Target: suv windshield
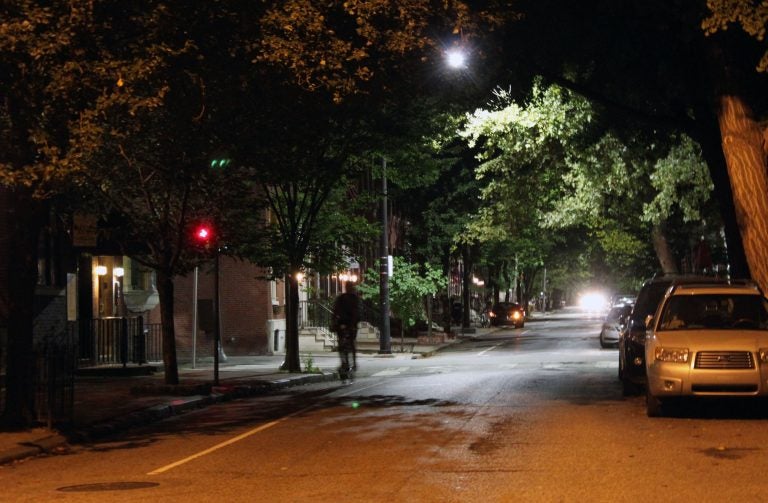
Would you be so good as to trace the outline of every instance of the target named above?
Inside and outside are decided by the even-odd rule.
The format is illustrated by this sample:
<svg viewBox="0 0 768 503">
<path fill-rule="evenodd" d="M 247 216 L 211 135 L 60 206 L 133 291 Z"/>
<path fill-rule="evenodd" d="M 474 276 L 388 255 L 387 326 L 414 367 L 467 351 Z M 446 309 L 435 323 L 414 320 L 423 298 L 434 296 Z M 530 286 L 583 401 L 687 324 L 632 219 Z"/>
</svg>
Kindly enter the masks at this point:
<svg viewBox="0 0 768 503">
<path fill-rule="evenodd" d="M 698 294 L 696 295 L 678 295 L 670 297 L 663 309 L 657 330 L 696 330 L 719 329 L 751 329 L 768 330 L 768 306 L 765 299 L 758 295 L 730 294 Z"/>
</svg>

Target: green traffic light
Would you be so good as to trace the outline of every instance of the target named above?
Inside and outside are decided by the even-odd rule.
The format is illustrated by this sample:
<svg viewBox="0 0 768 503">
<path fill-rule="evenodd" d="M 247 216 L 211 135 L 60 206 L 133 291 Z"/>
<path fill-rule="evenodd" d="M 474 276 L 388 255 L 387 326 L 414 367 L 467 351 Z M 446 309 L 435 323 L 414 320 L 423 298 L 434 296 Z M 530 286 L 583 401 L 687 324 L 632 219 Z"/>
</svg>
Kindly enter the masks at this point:
<svg viewBox="0 0 768 503">
<path fill-rule="evenodd" d="M 210 165 L 212 169 L 219 169 L 224 168 L 230 164 L 232 160 L 225 158 L 223 159 L 215 159 L 211 161 Z"/>
</svg>

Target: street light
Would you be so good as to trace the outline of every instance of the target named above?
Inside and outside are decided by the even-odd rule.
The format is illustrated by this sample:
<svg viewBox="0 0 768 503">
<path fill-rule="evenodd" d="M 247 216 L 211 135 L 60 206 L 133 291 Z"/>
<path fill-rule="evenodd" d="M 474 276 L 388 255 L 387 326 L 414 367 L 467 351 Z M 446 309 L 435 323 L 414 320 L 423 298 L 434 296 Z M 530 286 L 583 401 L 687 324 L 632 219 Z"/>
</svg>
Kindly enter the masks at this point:
<svg viewBox="0 0 768 503">
<path fill-rule="evenodd" d="M 467 62 L 467 58 L 465 52 L 460 48 L 453 48 L 448 50 L 445 55 L 446 61 L 449 67 L 455 69 L 461 69 L 466 68 Z"/>
</svg>

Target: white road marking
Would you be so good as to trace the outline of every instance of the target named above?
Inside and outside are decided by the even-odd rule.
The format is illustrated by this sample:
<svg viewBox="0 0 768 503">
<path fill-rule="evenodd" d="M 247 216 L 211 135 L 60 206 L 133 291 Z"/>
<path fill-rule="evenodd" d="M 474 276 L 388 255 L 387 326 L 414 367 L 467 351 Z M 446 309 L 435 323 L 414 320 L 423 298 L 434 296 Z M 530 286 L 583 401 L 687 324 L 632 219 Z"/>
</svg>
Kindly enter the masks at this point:
<svg viewBox="0 0 768 503">
<path fill-rule="evenodd" d="M 257 433 L 265 430 L 282 422 L 291 417 L 304 412 L 314 407 L 314 406 L 306 408 L 260 426 L 210 448 L 150 472 L 146 475 L 156 475 L 160 474 L 196 459 L 216 451 L 222 448 L 235 443 Z"/>
<path fill-rule="evenodd" d="M 475 356 L 482 356 L 491 351 L 505 344 L 503 342 L 482 351 Z"/>
<path fill-rule="evenodd" d="M 620 362 L 616 361 L 599 361 L 594 364 L 598 368 L 618 368 Z"/>
<path fill-rule="evenodd" d="M 390 376 L 399 375 L 403 372 L 407 371 L 410 367 L 400 367 L 398 368 L 389 368 L 379 372 L 372 374 L 372 377 L 377 377 Z"/>
<path fill-rule="evenodd" d="M 165 472 L 223 448 L 265 430 L 277 425 L 293 417 L 304 413 L 309 410 L 319 407 L 322 404 L 315 404 L 292 413 L 278 419 L 262 425 L 214 446 L 175 462 L 150 472 L 146 475 L 157 475 Z M 346 396 L 383 384 L 384 380 L 364 387 L 352 389 L 344 393 L 339 396 Z"/>
</svg>

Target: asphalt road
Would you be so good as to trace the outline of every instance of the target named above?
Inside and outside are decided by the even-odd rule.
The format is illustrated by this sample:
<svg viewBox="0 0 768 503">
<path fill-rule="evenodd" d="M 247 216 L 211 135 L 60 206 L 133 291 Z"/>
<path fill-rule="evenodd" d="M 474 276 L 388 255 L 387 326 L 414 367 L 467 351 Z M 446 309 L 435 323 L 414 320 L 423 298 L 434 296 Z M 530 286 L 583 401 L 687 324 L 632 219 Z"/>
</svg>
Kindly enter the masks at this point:
<svg viewBox="0 0 768 503">
<path fill-rule="evenodd" d="M 270 396 L 224 403 L 168 420 L 105 442 L 78 448 L 67 454 L 31 460 L 0 469 L 0 501 L 328 501 L 440 501 L 765 501 L 768 433 L 764 409 L 741 403 L 694 404 L 673 417 L 647 419 L 642 397 L 622 397 L 617 377 L 617 351 L 600 349 L 597 339 L 599 320 L 572 317 L 530 322 L 522 329 L 501 329 L 481 338 L 471 338 L 431 358 L 417 360 L 364 358 L 355 384 L 317 383 Z"/>
</svg>

